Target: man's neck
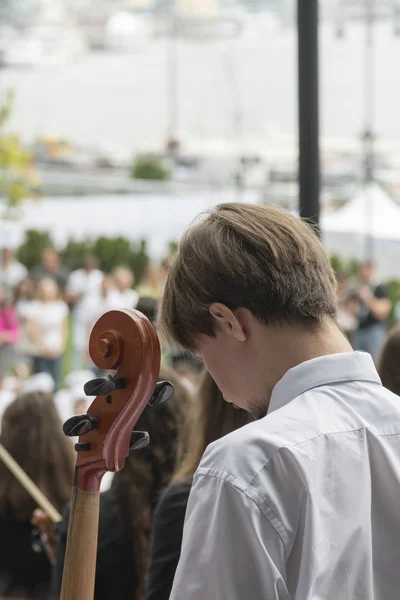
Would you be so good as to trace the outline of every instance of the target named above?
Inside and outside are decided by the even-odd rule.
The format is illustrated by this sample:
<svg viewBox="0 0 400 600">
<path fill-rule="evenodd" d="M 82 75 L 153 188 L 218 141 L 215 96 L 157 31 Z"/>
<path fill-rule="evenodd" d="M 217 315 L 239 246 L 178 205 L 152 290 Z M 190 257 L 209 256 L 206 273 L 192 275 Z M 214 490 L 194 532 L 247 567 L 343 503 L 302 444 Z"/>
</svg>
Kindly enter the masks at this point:
<svg viewBox="0 0 400 600">
<path fill-rule="evenodd" d="M 309 360 L 322 356 L 353 351 L 352 348 L 346 337 L 341 332 L 335 322 L 327 318 L 324 322 L 311 327 L 307 326 L 291 327 L 288 331 L 280 333 L 282 362 L 285 366 L 285 372 L 291 368 Z"/>
<path fill-rule="evenodd" d="M 324 322 L 313 325 L 283 325 L 275 327 L 266 326 L 267 333 L 264 329 L 264 335 L 253 341 L 258 345 L 256 361 L 259 365 L 260 372 L 264 371 L 264 380 L 262 384 L 267 391 L 267 398 L 278 381 L 292 368 L 304 362 L 318 357 L 353 351 L 352 347 L 346 338 L 341 332 L 334 321 L 328 318 Z"/>
</svg>

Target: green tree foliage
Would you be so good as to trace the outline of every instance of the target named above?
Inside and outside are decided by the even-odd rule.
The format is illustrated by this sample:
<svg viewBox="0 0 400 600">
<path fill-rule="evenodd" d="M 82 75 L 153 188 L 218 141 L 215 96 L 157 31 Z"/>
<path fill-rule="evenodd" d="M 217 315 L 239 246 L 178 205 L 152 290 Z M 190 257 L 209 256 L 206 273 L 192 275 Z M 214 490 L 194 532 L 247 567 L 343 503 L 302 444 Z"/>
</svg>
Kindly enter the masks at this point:
<svg viewBox="0 0 400 600">
<path fill-rule="evenodd" d="M 341 273 L 343 270 L 343 263 L 342 259 L 337 255 L 335 254 L 330 257 L 330 262 L 332 267 L 336 274 Z"/>
<path fill-rule="evenodd" d="M 147 271 L 150 260 L 147 251 L 147 245 L 145 240 L 141 240 L 138 244 L 132 244 L 124 237 L 109 238 L 102 236 L 93 242 L 92 253 L 98 258 L 100 267 L 103 271 L 108 272 L 112 271 L 116 266 L 127 266 L 133 271 L 137 284 L 141 281 Z"/>
<path fill-rule="evenodd" d="M 43 250 L 52 246 L 52 241 L 49 233 L 35 230 L 27 230 L 25 234 L 25 240 L 18 250 L 18 258 L 20 262 L 26 266 L 28 270 L 40 264 Z"/>
<path fill-rule="evenodd" d="M 141 281 L 145 275 L 148 269 L 150 261 L 147 249 L 147 245 L 146 240 L 141 240 L 137 246 L 131 250 L 131 258 L 130 265 L 135 275 L 135 278 L 137 282 Z"/>
<path fill-rule="evenodd" d="M 357 277 L 360 267 L 360 263 L 357 259 L 353 259 L 345 260 L 338 255 L 334 253 L 330 258 L 331 265 L 335 272 L 336 273 L 340 273 L 346 275 L 351 278 Z"/>
<path fill-rule="evenodd" d="M 138 155 L 135 159 L 132 168 L 132 178 L 137 179 L 163 181 L 170 178 L 170 170 L 163 159 L 159 157 L 151 155 Z"/>
<path fill-rule="evenodd" d="M 106 272 L 109 272 L 117 266 L 130 266 L 131 250 L 131 245 L 129 240 L 120 236 L 115 238 L 108 238 L 104 236 L 100 236 L 93 244 L 93 253 L 98 258 L 101 269 Z"/>
<path fill-rule="evenodd" d="M 173 240 L 169 242 L 168 246 L 169 252 L 169 256 L 173 256 L 178 250 L 179 246 L 178 242 L 174 240 Z"/>
<path fill-rule="evenodd" d="M 18 206 L 28 197 L 35 195 L 35 178 L 32 172 L 32 164 L 33 160 L 30 152 L 22 146 L 21 142 L 18 136 L 12 133 L 7 132 L 5 128 L 11 114 L 13 103 L 13 92 L 8 91 L 5 103 L 0 106 L 0 194 L 4 199 L 9 208 L 14 208 Z"/>
<path fill-rule="evenodd" d="M 67 267 L 71 270 L 75 270 L 81 268 L 85 255 L 93 253 L 92 243 L 88 240 L 80 241 L 70 239 L 60 253 L 63 263 Z"/>
</svg>

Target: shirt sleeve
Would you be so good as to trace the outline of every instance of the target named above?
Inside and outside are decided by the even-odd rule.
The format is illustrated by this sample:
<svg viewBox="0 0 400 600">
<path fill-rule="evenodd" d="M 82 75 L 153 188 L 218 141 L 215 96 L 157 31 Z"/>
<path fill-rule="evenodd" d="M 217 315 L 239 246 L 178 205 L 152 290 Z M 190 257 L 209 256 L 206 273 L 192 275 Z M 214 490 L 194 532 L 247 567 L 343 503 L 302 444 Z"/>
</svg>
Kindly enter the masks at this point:
<svg viewBox="0 0 400 600">
<path fill-rule="evenodd" d="M 164 493 L 160 499 L 154 514 L 152 528 L 152 532 L 146 600 L 169 600 L 176 569 L 180 556 L 184 522 L 190 489 L 190 485 L 184 484 L 176 484 L 169 487 Z"/>
<path fill-rule="evenodd" d="M 170 600 L 181 600 L 186 597 L 192 600 L 248 600 L 290 600 L 285 580 L 285 555 L 283 542 L 274 527 L 251 498 L 232 484 L 217 477 L 200 475 L 196 477 L 189 500 L 185 523 L 181 556 L 175 578 Z"/>
<path fill-rule="evenodd" d="M 69 275 L 69 276 L 66 283 L 66 291 L 71 294 L 77 294 L 82 292 L 82 278 L 79 277 L 79 273 L 75 271 Z"/>
</svg>

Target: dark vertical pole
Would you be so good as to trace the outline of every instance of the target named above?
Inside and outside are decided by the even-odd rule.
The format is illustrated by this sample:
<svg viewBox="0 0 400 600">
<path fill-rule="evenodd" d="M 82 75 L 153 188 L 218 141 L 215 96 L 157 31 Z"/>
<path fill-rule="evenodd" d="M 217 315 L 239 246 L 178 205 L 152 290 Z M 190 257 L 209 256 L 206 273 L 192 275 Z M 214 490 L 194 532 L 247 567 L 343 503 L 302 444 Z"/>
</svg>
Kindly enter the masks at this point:
<svg viewBox="0 0 400 600">
<path fill-rule="evenodd" d="M 300 196 L 299 207 L 301 216 L 308 219 L 319 226 L 320 169 L 319 162 L 319 96 L 318 73 L 318 0 L 297 0 L 298 42 L 298 105 L 299 127 L 299 188 Z"/>
<path fill-rule="evenodd" d="M 167 56 L 167 141 L 170 142 L 176 140 L 178 127 L 178 48 L 177 25 L 177 18 L 175 2 L 172 3 L 170 19 L 171 17 L 171 22 L 170 37 L 168 41 Z"/>
</svg>

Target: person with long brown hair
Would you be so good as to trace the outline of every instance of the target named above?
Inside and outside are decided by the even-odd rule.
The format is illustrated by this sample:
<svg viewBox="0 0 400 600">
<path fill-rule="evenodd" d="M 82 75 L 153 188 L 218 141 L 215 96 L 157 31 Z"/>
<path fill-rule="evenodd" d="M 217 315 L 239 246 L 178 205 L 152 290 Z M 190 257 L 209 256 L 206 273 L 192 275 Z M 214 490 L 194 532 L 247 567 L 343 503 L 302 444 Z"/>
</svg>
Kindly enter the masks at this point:
<svg viewBox="0 0 400 600">
<path fill-rule="evenodd" d="M 160 373 L 160 380 L 168 380 L 173 383 L 175 390 L 172 399 L 164 404 L 154 407 L 147 407 L 139 419 L 135 429 L 146 431 L 150 434 L 150 444 L 146 447 L 135 451 L 127 459 L 123 470 L 114 475 L 110 489 L 101 494 L 100 504 L 99 532 L 95 587 L 95 600 L 143 600 L 151 522 L 153 512 L 160 495 L 168 483 L 175 468 L 179 453 L 178 430 L 185 410 L 191 401 L 186 390 L 175 373 L 163 366 Z M 67 535 L 69 512 L 69 507 L 65 512 L 59 531 L 59 539 L 56 551 L 56 559 L 53 574 L 52 597 L 58 597 L 61 586 Z"/>
<path fill-rule="evenodd" d="M 181 447 L 186 449 L 182 462 L 178 466 L 171 480 L 171 484 L 162 495 L 155 512 L 153 522 L 146 600 L 168 600 L 171 592 L 174 577 L 180 554 L 185 514 L 193 476 L 208 445 L 227 434 L 241 427 L 252 419 L 250 415 L 245 411 L 225 402 L 221 392 L 209 373 L 205 370 L 198 390 L 197 402 L 193 403 L 191 414 L 186 426 L 180 430 Z"/>
<path fill-rule="evenodd" d="M 37 392 L 22 394 L 8 406 L 3 415 L 0 442 L 58 511 L 62 511 L 71 494 L 73 478 L 74 456 L 72 444 L 62 433 L 61 423 L 51 396 L 44 393 Z M 36 503 L 5 465 L 0 460 L 0 597 L 46 598 L 49 590 L 51 575 L 51 566 L 45 553 L 36 553 L 32 547 L 32 535 L 35 529 L 31 523 L 32 512 L 37 508 Z"/>
<path fill-rule="evenodd" d="M 378 365 L 378 371 L 383 385 L 388 389 L 400 397 L 400 325 L 396 325 L 389 332 L 381 352 Z"/>
<path fill-rule="evenodd" d="M 30 332 L 32 341 L 36 343 L 36 350 L 33 360 L 33 373 L 47 372 L 52 376 L 58 390 L 62 374 L 62 363 L 68 336 L 68 324 L 67 319 L 69 312 L 68 305 L 60 298 L 60 291 L 54 279 L 48 277 L 41 280 L 37 286 L 38 299 L 31 304 L 27 326 Z"/>
</svg>

